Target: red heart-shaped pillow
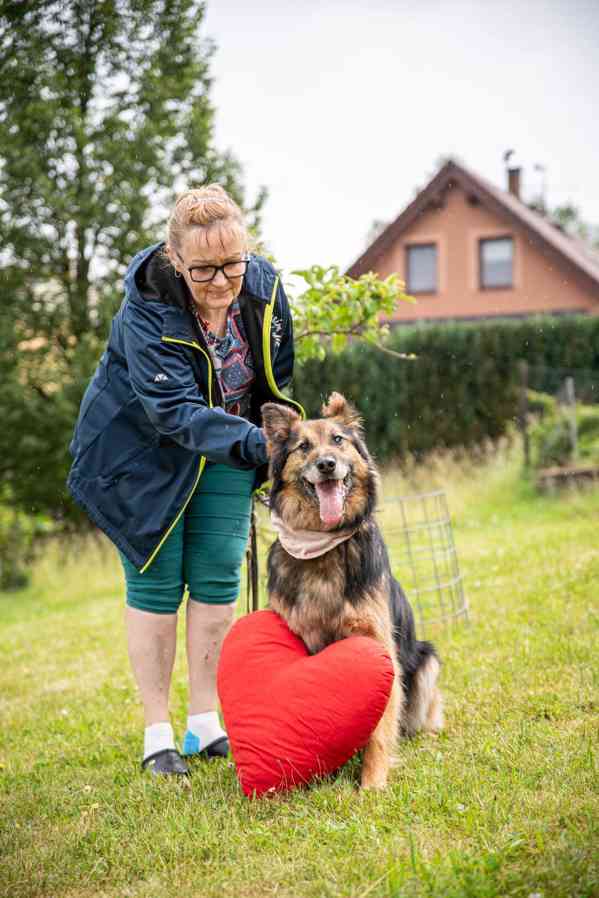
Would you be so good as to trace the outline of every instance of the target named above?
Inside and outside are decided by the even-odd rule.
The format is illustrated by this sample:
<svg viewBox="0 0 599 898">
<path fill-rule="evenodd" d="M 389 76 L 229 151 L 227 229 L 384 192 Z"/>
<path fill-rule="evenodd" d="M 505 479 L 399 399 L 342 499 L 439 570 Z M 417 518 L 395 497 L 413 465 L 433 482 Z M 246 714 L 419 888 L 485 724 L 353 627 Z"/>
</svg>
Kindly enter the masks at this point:
<svg viewBox="0 0 599 898">
<path fill-rule="evenodd" d="M 388 702 L 394 675 L 391 661 L 383 646 L 371 638 L 355 636 L 333 643 L 315 655 L 309 655 L 303 641 L 291 632 L 283 619 L 273 611 L 261 611 L 242 618 L 235 623 L 223 643 L 218 670 L 218 690 L 225 723 L 242 789 L 247 796 L 288 789 L 335 770 L 366 744 Z"/>
</svg>

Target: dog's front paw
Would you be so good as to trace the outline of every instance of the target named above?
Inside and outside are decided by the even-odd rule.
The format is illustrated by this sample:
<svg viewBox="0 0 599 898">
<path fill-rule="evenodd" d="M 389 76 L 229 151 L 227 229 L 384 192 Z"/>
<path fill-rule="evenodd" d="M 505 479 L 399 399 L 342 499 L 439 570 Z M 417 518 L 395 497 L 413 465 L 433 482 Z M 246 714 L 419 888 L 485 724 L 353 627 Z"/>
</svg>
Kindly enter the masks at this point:
<svg viewBox="0 0 599 898">
<path fill-rule="evenodd" d="M 386 790 L 387 786 L 387 782 L 373 782 L 371 783 L 361 783 L 360 788 L 363 791 L 376 791 L 381 792 Z"/>
<path fill-rule="evenodd" d="M 388 786 L 388 778 L 386 773 L 378 772 L 380 773 L 363 772 L 361 779 L 361 789 L 382 791 Z"/>
</svg>

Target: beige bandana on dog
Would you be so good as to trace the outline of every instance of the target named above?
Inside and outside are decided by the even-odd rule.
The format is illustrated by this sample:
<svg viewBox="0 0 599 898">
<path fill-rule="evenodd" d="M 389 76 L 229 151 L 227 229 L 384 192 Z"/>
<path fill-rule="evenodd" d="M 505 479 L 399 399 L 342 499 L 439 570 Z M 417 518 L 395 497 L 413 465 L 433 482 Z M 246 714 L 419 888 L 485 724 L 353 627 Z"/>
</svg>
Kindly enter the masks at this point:
<svg viewBox="0 0 599 898">
<path fill-rule="evenodd" d="M 339 532 L 313 531 L 302 529 L 290 529 L 277 514 L 271 510 L 271 522 L 285 551 L 296 559 L 303 560 L 316 558 L 326 553 L 351 537 L 357 531 L 357 527 L 347 531 Z"/>
</svg>

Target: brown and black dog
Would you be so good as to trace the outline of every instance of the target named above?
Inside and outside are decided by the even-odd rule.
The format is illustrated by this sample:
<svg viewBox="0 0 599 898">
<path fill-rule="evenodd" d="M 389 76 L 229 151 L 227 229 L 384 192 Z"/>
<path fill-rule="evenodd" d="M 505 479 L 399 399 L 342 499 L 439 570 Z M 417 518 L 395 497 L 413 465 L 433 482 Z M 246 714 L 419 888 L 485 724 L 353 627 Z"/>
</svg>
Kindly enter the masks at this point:
<svg viewBox="0 0 599 898">
<path fill-rule="evenodd" d="M 269 444 L 271 488 L 270 507 L 280 535 L 270 550 L 268 560 L 269 607 L 280 614 L 313 654 L 335 641 L 358 633 L 382 641 L 392 658 L 397 675 L 386 710 L 365 749 L 361 779 L 362 787 L 385 787 L 398 733 L 410 736 L 421 730 L 435 732 L 443 728 L 442 701 L 437 685 L 440 662 L 431 643 L 416 640 L 412 610 L 401 588 L 391 572 L 386 548 L 374 517 L 379 476 L 363 441 L 361 422 L 356 411 L 339 393 L 333 393 L 322 409 L 322 419 L 304 421 L 290 408 L 270 402 L 262 407 L 263 427 Z M 313 546 L 315 540 L 325 553 L 306 558 L 302 546 Z"/>
</svg>

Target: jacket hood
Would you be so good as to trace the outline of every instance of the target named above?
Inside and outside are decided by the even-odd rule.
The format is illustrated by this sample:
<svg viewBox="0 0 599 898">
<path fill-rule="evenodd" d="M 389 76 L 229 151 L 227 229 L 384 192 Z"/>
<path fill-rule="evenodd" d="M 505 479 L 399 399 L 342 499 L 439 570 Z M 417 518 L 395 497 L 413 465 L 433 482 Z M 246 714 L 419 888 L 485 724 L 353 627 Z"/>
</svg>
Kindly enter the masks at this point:
<svg viewBox="0 0 599 898">
<path fill-rule="evenodd" d="M 160 242 L 141 251 L 133 259 L 128 267 L 125 277 L 125 285 L 128 295 L 135 300 L 155 301 L 164 302 L 185 310 L 188 305 L 188 290 L 183 278 L 175 277 L 174 271 L 163 252 L 165 244 Z M 270 300 L 276 277 L 276 270 L 265 258 L 251 254 L 244 280 L 241 293 L 265 302 Z"/>
</svg>

